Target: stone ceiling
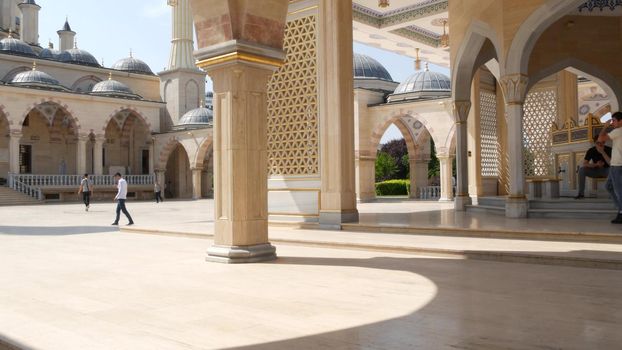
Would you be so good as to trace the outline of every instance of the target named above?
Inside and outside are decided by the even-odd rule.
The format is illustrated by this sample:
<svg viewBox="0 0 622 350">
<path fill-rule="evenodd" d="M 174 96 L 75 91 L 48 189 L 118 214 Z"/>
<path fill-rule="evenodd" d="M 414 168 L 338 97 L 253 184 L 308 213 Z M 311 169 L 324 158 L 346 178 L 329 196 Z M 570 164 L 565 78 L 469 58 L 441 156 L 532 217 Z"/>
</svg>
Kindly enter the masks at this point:
<svg viewBox="0 0 622 350">
<path fill-rule="evenodd" d="M 353 0 L 354 40 L 361 43 L 391 51 L 404 56 L 416 57 L 416 48 L 419 48 L 419 56 L 422 61 L 429 62 L 449 68 L 449 49 L 440 46 L 440 38 L 443 33 L 443 22 L 448 16 L 448 0 L 389 0 L 390 6 L 383 8 L 378 7 L 378 0 Z"/>
</svg>

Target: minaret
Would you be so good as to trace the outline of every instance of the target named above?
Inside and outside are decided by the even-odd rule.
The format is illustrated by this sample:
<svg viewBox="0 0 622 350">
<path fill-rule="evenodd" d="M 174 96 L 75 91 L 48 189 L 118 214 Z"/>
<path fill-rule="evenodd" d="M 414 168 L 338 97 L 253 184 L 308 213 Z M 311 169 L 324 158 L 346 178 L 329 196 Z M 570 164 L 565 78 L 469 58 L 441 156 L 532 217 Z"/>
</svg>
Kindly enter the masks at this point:
<svg viewBox="0 0 622 350">
<path fill-rule="evenodd" d="M 168 5 L 172 7 L 172 31 L 171 50 L 169 64 L 165 71 L 159 73 L 161 81 L 161 95 L 167 106 L 168 117 L 161 126 L 161 130 L 169 130 L 171 126 L 176 125 L 181 116 L 187 112 L 198 107 L 205 93 L 205 81 L 206 73 L 196 67 L 193 52 L 194 48 L 193 37 L 193 18 L 189 4 L 189 0 L 168 0 Z"/>
<path fill-rule="evenodd" d="M 41 8 L 38 4 L 35 3 L 35 0 L 26 0 L 18 5 L 18 6 L 22 13 L 21 18 L 21 40 L 29 44 L 34 45 L 38 45 L 39 33 L 39 12 Z"/>
<path fill-rule="evenodd" d="M 189 0 L 168 0 L 168 5 L 172 7 L 172 19 L 173 25 L 171 53 L 167 70 L 173 70 L 179 68 L 195 69 L 196 68 L 193 56 L 193 20 L 189 3 Z"/>
<path fill-rule="evenodd" d="M 59 38 L 59 51 L 65 51 L 74 48 L 75 38 L 76 32 L 72 31 L 67 19 L 62 29 L 57 31 Z"/>
</svg>

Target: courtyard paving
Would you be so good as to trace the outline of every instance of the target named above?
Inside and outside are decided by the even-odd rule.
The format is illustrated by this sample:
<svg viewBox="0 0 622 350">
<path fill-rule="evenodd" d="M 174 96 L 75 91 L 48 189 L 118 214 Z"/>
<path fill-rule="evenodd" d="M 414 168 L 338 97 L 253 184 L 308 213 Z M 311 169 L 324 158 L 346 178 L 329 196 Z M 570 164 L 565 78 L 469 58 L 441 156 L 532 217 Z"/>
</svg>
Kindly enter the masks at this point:
<svg viewBox="0 0 622 350">
<path fill-rule="evenodd" d="M 0 208 L 0 339 L 0 348 L 49 349 L 546 349 L 617 349 L 622 342 L 622 301 L 619 296 L 622 285 L 621 272 L 614 270 L 481 261 L 445 256 L 432 256 L 324 246 L 277 243 L 278 260 L 271 263 L 231 265 L 204 262 L 205 251 L 211 243 L 209 235 L 166 236 L 123 232 L 112 226 L 114 203 L 95 203 L 87 213 L 79 203 Z M 131 202 L 127 204 L 140 230 L 209 232 L 213 230 L 212 201 Z M 394 244 L 406 244 L 417 236 L 306 230 L 271 226 L 271 235 L 279 237 L 321 236 L 319 240 L 337 241 L 349 238 L 362 241 L 388 239 Z M 562 242 L 540 242 L 537 249 L 554 252 Z M 618 244 L 591 246 L 615 256 Z M 383 209 L 392 212 L 409 204 L 393 203 Z M 599 243 L 562 247 L 573 252 Z M 438 204 L 422 204 L 418 207 L 433 212 Z M 378 209 L 375 204 L 361 207 L 361 212 Z M 527 242 L 515 249 L 523 250 L 534 244 Z"/>
</svg>

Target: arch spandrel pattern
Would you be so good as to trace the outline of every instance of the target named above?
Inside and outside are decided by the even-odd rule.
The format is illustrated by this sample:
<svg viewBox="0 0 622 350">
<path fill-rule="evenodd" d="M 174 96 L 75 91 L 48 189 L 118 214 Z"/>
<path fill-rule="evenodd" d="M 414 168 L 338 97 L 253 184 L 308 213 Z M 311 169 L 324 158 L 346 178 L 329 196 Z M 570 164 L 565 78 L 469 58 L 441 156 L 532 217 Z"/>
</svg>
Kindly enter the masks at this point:
<svg viewBox="0 0 622 350">
<path fill-rule="evenodd" d="M 316 16 L 308 16 L 288 22 L 286 29 L 284 48 L 287 53 L 285 63 L 273 76 L 268 85 L 268 170 L 270 175 L 306 175 L 319 173 L 319 147 L 318 124 L 316 42 Z"/>
</svg>

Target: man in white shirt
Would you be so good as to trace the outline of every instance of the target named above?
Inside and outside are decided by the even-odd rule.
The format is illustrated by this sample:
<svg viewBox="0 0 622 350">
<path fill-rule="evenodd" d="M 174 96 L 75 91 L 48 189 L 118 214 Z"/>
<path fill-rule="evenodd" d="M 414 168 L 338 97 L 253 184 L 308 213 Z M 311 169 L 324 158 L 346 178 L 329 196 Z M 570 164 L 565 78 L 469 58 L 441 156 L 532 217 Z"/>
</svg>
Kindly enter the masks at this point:
<svg viewBox="0 0 622 350">
<path fill-rule="evenodd" d="M 618 209 L 618 213 L 615 219 L 612 220 L 611 223 L 622 224 L 622 112 L 618 111 L 618 112 L 613 113 L 611 120 L 607 121 L 600 132 L 598 141 L 605 142 L 608 140 L 612 140 L 612 153 L 609 173 L 606 185 L 606 188 L 611 195 Z M 607 130 L 611 124 L 614 129 L 608 132 Z"/>
<path fill-rule="evenodd" d="M 123 179 L 121 174 L 117 172 L 114 176 L 114 180 L 118 182 L 117 186 L 118 190 L 117 194 L 114 199 L 117 201 L 116 216 L 116 220 L 111 225 L 118 225 L 119 220 L 120 216 L 120 212 L 122 211 L 129 221 L 128 225 L 133 225 L 134 223 L 130 215 L 125 206 L 125 203 L 127 195 L 127 182 Z"/>
</svg>

